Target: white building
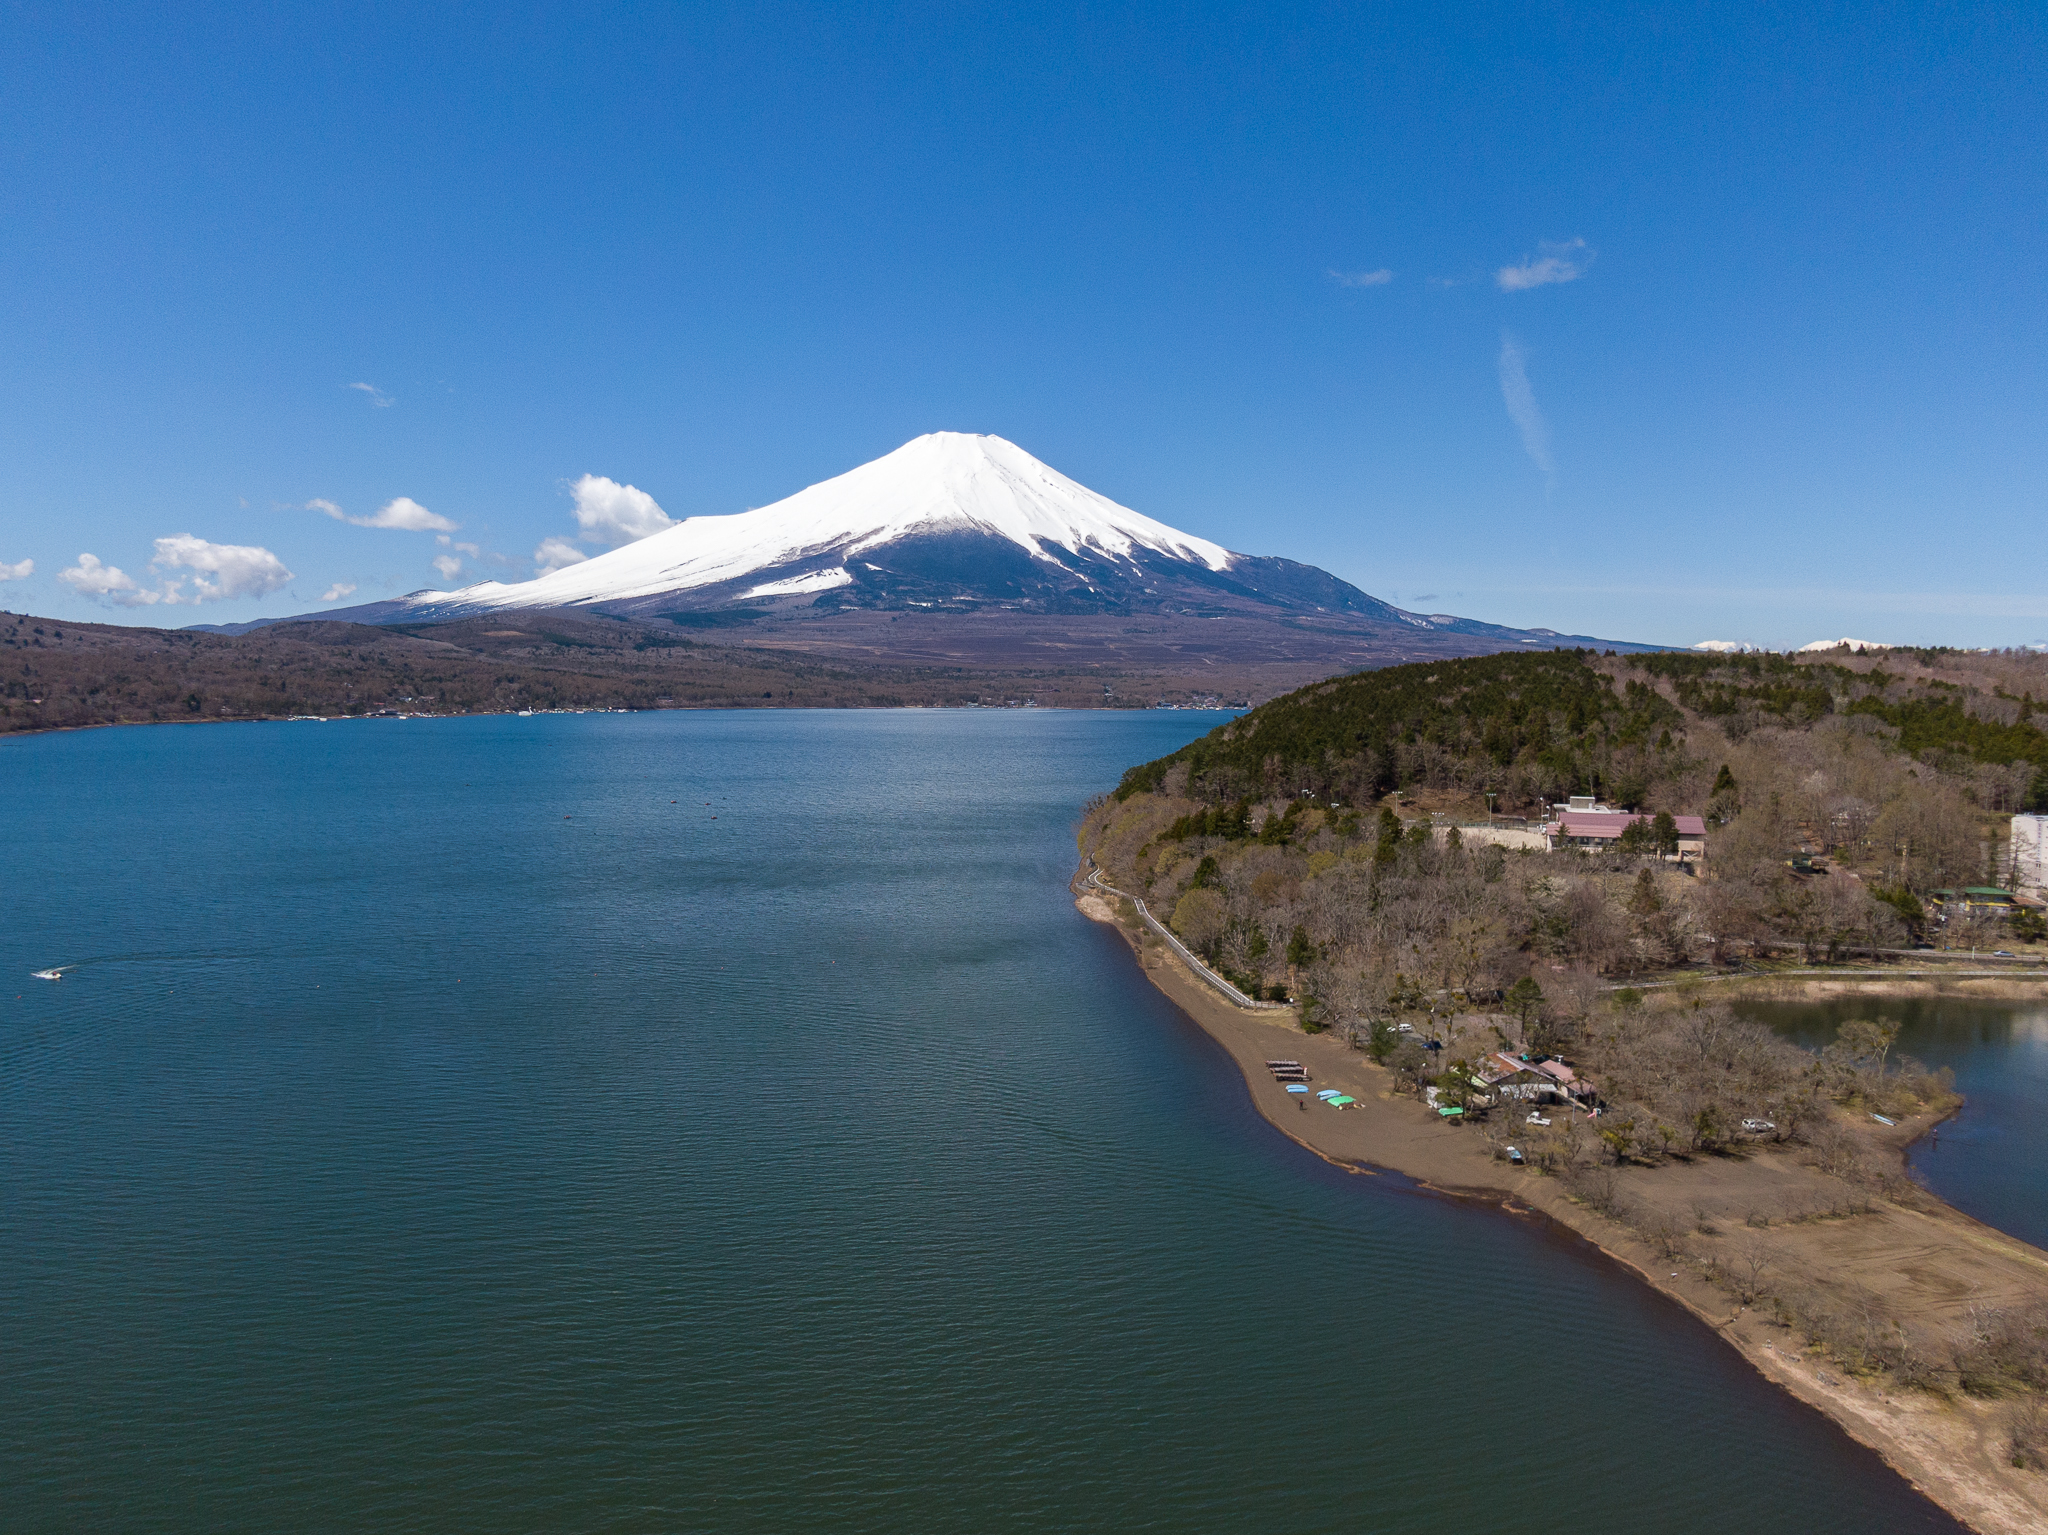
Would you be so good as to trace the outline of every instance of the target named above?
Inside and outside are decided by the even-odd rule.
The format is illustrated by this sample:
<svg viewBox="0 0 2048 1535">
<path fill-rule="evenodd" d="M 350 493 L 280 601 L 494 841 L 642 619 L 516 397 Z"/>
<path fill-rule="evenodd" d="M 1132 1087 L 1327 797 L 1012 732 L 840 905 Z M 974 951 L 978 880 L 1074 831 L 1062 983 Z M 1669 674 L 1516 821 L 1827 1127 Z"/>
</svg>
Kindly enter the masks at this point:
<svg viewBox="0 0 2048 1535">
<path fill-rule="evenodd" d="M 2011 887 L 2017 894 L 2038 895 L 2048 893 L 2048 814 L 2019 814 L 2012 817 L 2010 831 Z"/>
</svg>

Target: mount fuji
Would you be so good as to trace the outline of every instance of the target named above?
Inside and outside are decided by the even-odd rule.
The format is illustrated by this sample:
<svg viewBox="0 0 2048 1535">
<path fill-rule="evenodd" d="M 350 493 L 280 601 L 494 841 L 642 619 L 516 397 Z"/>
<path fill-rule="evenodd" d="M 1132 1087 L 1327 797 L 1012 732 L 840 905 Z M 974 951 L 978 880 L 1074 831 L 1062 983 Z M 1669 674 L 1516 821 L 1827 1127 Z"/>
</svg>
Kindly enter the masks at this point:
<svg viewBox="0 0 2048 1535">
<path fill-rule="evenodd" d="M 885 456 L 763 508 L 732 515 L 693 517 L 628 545 L 522 583 L 488 582 L 453 591 L 422 590 L 396 600 L 306 616 L 384 624 L 432 623 L 508 610 L 574 609 L 627 620 L 668 620 L 686 627 L 727 628 L 770 619 L 817 620 L 862 613 L 1060 615 L 1070 619 L 1142 615 L 1290 620 L 1363 638 L 1362 629 L 1435 653 L 1612 642 L 1402 610 L 1308 564 L 1237 553 L 1131 510 L 1081 485 L 999 436 L 940 432 L 921 436 Z"/>
</svg>

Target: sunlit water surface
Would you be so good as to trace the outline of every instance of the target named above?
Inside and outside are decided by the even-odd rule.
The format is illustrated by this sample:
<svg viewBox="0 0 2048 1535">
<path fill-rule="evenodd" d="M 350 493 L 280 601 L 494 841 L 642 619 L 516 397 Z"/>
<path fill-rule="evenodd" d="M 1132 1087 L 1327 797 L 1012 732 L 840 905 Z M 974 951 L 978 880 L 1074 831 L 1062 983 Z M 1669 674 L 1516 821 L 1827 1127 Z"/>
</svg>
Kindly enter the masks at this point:
<svg viewBox="0 0 2048 1535">
<path fill-rule="evenodd" d="M 0 1495 L 10 1531 L 1659 1531 L 1932 1531 L 1956 1527 L 1682 1315 L 1567 1238 L 1507 1216 L 1331 1169 L 1267 1128 L 1229 1061 L 1137 975 L 1118 939 L 1078 918 L 1066 893 L 1075 811 L 1088 794 L 1216 723 L 1194 713 L 741 713 L 121 729 L 2 743 L 0 999 Z"/>
</svg>

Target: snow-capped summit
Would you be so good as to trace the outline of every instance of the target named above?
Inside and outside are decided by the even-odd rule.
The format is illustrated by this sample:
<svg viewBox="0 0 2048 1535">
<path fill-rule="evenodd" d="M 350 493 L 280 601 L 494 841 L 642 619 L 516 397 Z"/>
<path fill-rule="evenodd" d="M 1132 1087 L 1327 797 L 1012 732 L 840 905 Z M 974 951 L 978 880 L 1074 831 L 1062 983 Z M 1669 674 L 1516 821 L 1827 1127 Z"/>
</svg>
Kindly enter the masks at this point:
<svg viewBox="0 0 2048 1535">
<path fill-rule="evenodd" d="M 941 431 L 916 438 L 890 454 L 766 507 L 731 515 L 694 517 L 619 549 L 523 583 L 490 582 L 451 592 L 423 591 L 404 599 L 409 606 L 444 612 L 601 605 L 617 612 L 644 610 L 686 595 L 723 602 L 817 596 L 876 575 L 906 575 L 929 584 L 933 553 L 943 553 L 955 586 L 995 585 L 1000 591 L 938 595 L 1024 598 L 1027 586 L 1099 588 L 1118 574 L 1133 578 L 1150 560 L 1226 573 L 1237 558 L 1217 544 L 1189 535 L 1118 504 L 1059 473 L 1002 437 Z M 905 545 L 927 546 L 904 567 Z"/>
<path fill-rule="evenodd" d="M 995 436 L 939 431 L 766 507 L 731 515 L 692 517 L 626 545 L 528 581 L 435 591 L 305 617 L 373 623 L 435 622 L 515 609 L 585 609 L 629 620 L 665 619 L 694 628 L 796 623 L 854 613 L 1156 615 L 1181 623 L 1234 616 L 1279 624 L 1268 643 L 1275 654 L 1324 653 L 1332 643 L 1311 633 L 1375 636 L 1370 654 L 1463 653 L 1605 642 L 1399 609 L 1316 567 L 1285 559 L 1236 553 L 1120 505 L 1059 473 L 1011 442 Z M 1210 662 L 1218 659 L 1217 631 L 1181 638 Z"/>
</svg>

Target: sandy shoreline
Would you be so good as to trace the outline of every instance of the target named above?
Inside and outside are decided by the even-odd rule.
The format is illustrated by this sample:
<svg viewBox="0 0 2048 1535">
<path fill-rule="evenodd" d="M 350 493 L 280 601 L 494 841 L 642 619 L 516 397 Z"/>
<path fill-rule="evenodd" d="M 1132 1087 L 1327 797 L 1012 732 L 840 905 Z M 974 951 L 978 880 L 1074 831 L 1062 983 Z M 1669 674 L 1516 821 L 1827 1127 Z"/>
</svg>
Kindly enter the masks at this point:
<svg viewBox="0 0 2048 1535">
<path fill-rule="evenodd" d="M 1255 1105 L 1274 1127 L 1314 1153 L 1353 1172 L 1393 1171 L 1441 1193 L 1542 1215 L 1582 1237 L 1697 1317 L 1773 1382 L 1822 1412 L 1949 1513 L 1985 1535 L 2028 1535 L 2048 1527 L 2048 1477 L 2010 1467 L 1996 1403 L 1893 1390 L 1851 1378 L 1766 1314 L 1737 1307 L 1728 1292 L 1658 1250 L 1637 1232 L 1568 1197 L 1558 1180 L 1493 1159 L 1478 1131 L 1433 1119 L 1411 1099 L 1394 1097 L 1392 1075 L 1331 1035 L 1305 1036 L 1289 1012 L 1253 1012 L 1233 1006 L 1145 929 L 1124 926 L 1105 897 L 1084 890 L 1076 879 L 1077 904 L 1084 915 L 1119 930 L 1150 981 L 1236 1060 Z M 1771 1233 L 1787 1264 L 1816 1263 L 1833 1275 L 1937 1319 L 1956 1306 L 2048 1297 L 2048 1255 L 1928 1197 L 1916 1209 L 1890 1205 L 1845 1221 L 1792 1214 Z M 1762 1157 L 1731 1167 L 1699 1165 L 1641 1174 L 1670 1203 L 1698 1210 L 1702 1201 L 1740 1204 L 1775 1186 L 1794 1190 L 1799 1174 Z M 1301 1060 L 1317 1086 L 1338 1087 L 1359 1099 L 1357 1108 L 1334 1112 L 1283 1091 L 1264 1066 L 1267 1058 Z M 1882 1143 L 1898 1155 L 1937 1121 L 1927 1114 L 1899 1126 Z M 1966 993 L 1993 1000 L 2003 988 L 1995 981 Z M 1787 984 L 1759 977 L 1759 992 Z"/>
</svg>

